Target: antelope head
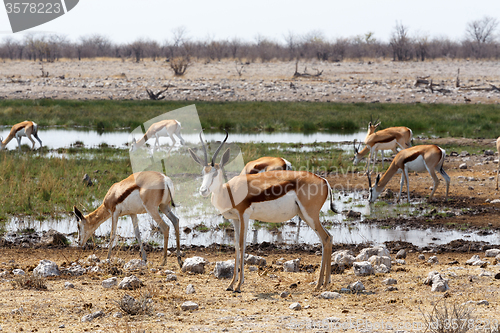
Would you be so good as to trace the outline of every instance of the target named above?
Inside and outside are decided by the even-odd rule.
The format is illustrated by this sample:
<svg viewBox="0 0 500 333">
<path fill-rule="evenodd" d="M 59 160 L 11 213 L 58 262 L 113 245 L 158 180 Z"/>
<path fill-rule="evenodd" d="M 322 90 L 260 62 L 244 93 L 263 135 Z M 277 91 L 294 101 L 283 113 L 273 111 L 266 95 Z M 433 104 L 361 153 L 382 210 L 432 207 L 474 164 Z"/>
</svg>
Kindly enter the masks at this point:
<svg viewBox="0 0 500 333">
<path fill-rule="evenodd" d="M 190 154 L 194 161 L 202 167 L 202 178 L 203 176 L 202 184 L 199 190 L 199 192 L 202 196 L 206 197 L 212 192 L 223 185 L 224 182 L 222 173 L 222 169 L 229 160 L 230 154 L 230 149 L 228 148 L 224 153 L 221 159 L 220 163 L 215 163 L 216 158 L 222 147 L 228 138 L 228 134 L 226 130 L 226 136 L 217 149 L 214 154 L 211 160 L 211 163 L 208 162 L 207 149 L 201 135 L 202 132 L 200 132 L 200 141 L 201 141 L 204 154 L 204 160 L 202 160 L 195 154 L 193 150 L 189 149 Z"/>
<path fill-rule="evenodd" d="M 137 150 L 137 145 L 136 140 L 137 139 L 133 138 L 131 143 L 130 152 L 133 152 Z"/>
<path fill-rule="evenodd" d="M 359 153 L 360 153 L 361 143 L 357 146 L 356 145 L 356 139 L 353 144 L 354 146 L 354 156 L 353 165 L 356 165 L 361 161 L 362 157 Z"/>
<path fill-rule="evenodd" d="M 91 236 L 97 228 L 100 225 L 96 225 L 96 228 L 92 228 L 87 219 L 80 211 L 75 205 L 74 208 L 74 213 L 77 219 L 78 229 L 78 245 L 83 246 Z"/>
<path fill-rule="evenodd" d="M 369 203 L 372 203 L 377 199 L 378 195 L 383 191 L 377 191 L 377 187 L 380 179 L 380 174 L 378 174 L 375 183 L 373 187 L 372 186 L 370 175 L 368 175 L 369 191 Z"/>
<path fill-rule="evenodd" d="M 378 126 L 380 126 L 381 123 L 378 118 L 373 122 L 372 117 L 368 125 L 368 131 L 367 135 L 370 135 L 374 133 Z M 374 124 L 376 125 L 373 125 Z"/>
</svg>

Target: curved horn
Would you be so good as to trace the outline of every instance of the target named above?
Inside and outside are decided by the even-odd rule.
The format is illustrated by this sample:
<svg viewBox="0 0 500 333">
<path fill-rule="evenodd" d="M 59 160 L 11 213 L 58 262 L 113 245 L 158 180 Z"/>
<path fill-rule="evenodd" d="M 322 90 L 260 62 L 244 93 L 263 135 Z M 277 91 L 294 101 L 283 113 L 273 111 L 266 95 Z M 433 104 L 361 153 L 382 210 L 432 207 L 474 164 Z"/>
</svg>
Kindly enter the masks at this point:
<svg viewBox="0 0 500 333">
<path fill-rule="evenodd" d="M 358 147 L 357 149 L 356 144 L 357 140 L 355 139 L 354 138 L 353 144 L 355 153 L 357 154 L 358 152 Z"/>
<path fill-rule="evenodd" d="M 369 188 L 370 190 L 372 186 L 371 182 L 371 179 L 369 174 L 367 174 L 369 186 Z"/>
<path fill-rule="evenodd" d="M 203 141 L 202 136 L 203 130 L 201 130 L 199 135 L 201 143 L 202 143 L 203 153 L 204 151 L 204 157 L 205 165 L 208 165 L 208 162 L 207 149 L 205 145 L 204 140 Z"/>
<path fill-rule="evenodd" d="M 226 141 L 228 137 L 228 132 L 224 129 L 225 133 L 226 131 L 226 136 L 224 140 L 222 141 L 220 145 L 215 152 L 212 158 L 211 165 L 214 166 L 215 160 L 222 147 Z"/>
</svg>

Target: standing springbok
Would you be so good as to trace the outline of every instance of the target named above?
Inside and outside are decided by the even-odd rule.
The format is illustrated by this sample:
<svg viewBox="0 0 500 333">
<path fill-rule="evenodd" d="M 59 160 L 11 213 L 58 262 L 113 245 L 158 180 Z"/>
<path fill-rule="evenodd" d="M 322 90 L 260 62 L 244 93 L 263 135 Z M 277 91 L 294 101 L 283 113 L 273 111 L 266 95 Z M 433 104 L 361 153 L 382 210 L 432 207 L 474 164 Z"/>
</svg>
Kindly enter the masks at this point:
<svg viewBox="0 0 500 333">
<path fill-rule="evenodd" d="M 500 136 L 498 139 L 497 137 L 496 144 L 497 152 L 499 159 L 499 166 L 497 170 L 496 187 L 497 191 L 499 187 L 499 181 L 498 181 L 500 169 Z"/>
<path fill-rule="evenodd" d="M 155 141 L 153 149 L 155 153 L 157 146 L 160 147 L 159 141 L 159 137 L 170 137 L 172 143 L 168 151 L 169 153 L 176 143 L 176 141 L 173 135 L 174 133 L 180 140 L 181 145 L 185 145 L 185 141 L 182 137 L 180 132 L 181 130 L 181 123 L 176 120 L 164 120 L 152 124 L 144 135 L 137 143 L 134 137 L 130 149 L 131 152 L 144 145 L 150 138 L 155 137 Z"/>
<path fill-rule="evenodd" d="M 368 160 L 366 166 L 366 172 L 369 173 L 371 160 L 373 156 L 373 165 L 375 165 L 376 158 L 376 154 L 379 149 L 382 153 L 382 167 L 384 167 L 384 155 L 383 151 L 390 149 L 396 154 L 398 145 L 402 150 L 412 146 L 411 142 L 413 137 L 411 129 L 404 127 L 392 127 L 376 132 L 374 131 L 380 124 L 373 125 L 370 121 L 368 128 L 368 132 L 364 142 L 366 145 L 361 151 L 356 146 L 354 147 L 355 153 L 353 164 L 357 165 L 362 158 L 369 152 Z"/>
<path fill-rule="evenodd" d="M 405 180 L 406 180 L 408 197 L 407 201 L 409 204 L 410 198 L 409 179 L 408 170 L 419 172 L 428 171 L 434 181 L 434 185 L 431 193 L 429 197 L 430 202 L 440 182 L 435 172 L 437 171 L 444 177 L 446 184 L 446 201 L 448 197 L 450 178 L 446 173 L 443 168 L 444 159 L 446 154 L 443 149 L 435 145 L 419 145 L 401 151 L 396 155 L 388 169 L 381 178 L 378 174 L 374 186 L 371 185 L 371 179 L 369 175 L 368 176 L 370 191 L 369 203 L 374 202 L 390 180 L 397 172 L 402 171 L 398 201 L 401 199 L 402 191 Z"/>
<path fill-rule="evenodd" d="M 262 157 L 256 160 L 248 162 L 243 169 L 239 175 L 250 174 L 254 174 L 268 171 L 279 170 L 291 170 L 292 168 L 291 163 L 284 158 L 276 157 L 269 157 L 265 156 L 267 157 Z"/>
<path fill-rule="evenodd" d="M 4 141 L 0 136 L 0 150 L 5 149 L 7 144 L 14 138 L 16 138 L 18 142 L 18 148 L 21 153 L 21 137 L 26 136 L 32 143 L 32 151 L 35 146 L 35 141 L 31 137 L 32 134 L 40 143 L 40 147 L 42 147 L 42 142 L 39 138 L 37 132 L 38 134 L 38 126 L 35 122 L 29 121 L 23 121 L 23 122 L 16 124 L 12 127 L 10 133 Z"/>
<path fill-rule="evenodd" d="M 182 267 L 182 261 L 180 255 L 179 220 L 171 210 L 171 206 L 175 207 L 173 200 L 173 183 L 171 179 L 163 174 L 155 171 L 144 171 L 135 173 L 123 180 L 111 186 L 106 195 L 101 205 L 93 212 L 85 216 L 74 206 L 74 212 L 77 218 L 78 224 L 78 233 L 79 245 L 83 246 L 99 226 L 111 217 L 112 223 L 109 248 L 108 253 L 108 260 L 110 258 L 117 227 L 118 217 L 126 215 L 130 215 L 133 225 L 136 238 L 140 245 L 140 249 L 143 261 L 147 260 L 141 239 L 138 223 L 137 214 L 147 213 L 155 220 L 163 234 L 164 238 L 163 261 L 161 265 L 165 265 L 167 260 L 167 255 L 169 232 L 170 228 L 163 220 L 160 215 L 158 209 L 160 209 L 170 220 L 174 226 L 176 239 L 178 264 Z"/>
<path fill-rule="evenodd" d="M 278 171 L 239 175 L 224 183 L 223 178 L 223 167 L 228 163 L 230 155 L 229 148 L 225 151 L 219 163 L 215 163 L 216 158 L 223 145 L 227 141 L 228 134 L 215 152 L 210 163 L 208 162 L 206 146 L 199 134 L 204 153 L 204 160 L 200 159 L 190 148 L 189 151 L 195 162 L 202 166 L 202 184 L 199 190 L 200 194 L 205 197 L 212 193 L 211 202 L 221 213 L 226 218 L 232 220 L 235 232 L 235 245 L 236 253 L 234 275 L 226 290 L 240 292 L 244 279 L 244 261 L 247 231 L 250 219 L 257 219 L 264 222 L 285 222 L 298 214 L 316 232 L 322 243 L 322 261 L 316 290 L 330 283 L 331 269 L 332 237 L 321 224 L 319 217 L 320 210 L 330 194 L 330 208 L 335 212 L 329 183 L 323 178 L 305 171 Z"/>
</svg>

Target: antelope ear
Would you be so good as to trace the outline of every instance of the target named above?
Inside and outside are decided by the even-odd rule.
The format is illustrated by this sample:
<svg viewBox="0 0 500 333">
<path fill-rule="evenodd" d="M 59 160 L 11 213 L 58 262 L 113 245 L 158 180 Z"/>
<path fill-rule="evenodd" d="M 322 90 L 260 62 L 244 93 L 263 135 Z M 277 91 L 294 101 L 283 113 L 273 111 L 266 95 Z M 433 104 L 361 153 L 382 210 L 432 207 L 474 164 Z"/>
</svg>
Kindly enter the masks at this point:
<svg viewBox="0 0 500 333">
<path fill-rule="evenodd" d="M 80 221 L 84 219 L 83 215 L 78 209 L 75 205 L 74 207 L 74 213 L 78 221 Z"/>
<path fill-rule="evenodd" d="M 228 148 L 224 153 L 221 159 L 220 166 L 223 167 L 229 162 L 230 154 L 230 148 Z"/>
<path fill-rule="evenodd" d="M 377 185 L 380 179 L 380 174 L 378 174 L 376 179 L 376 183 Z"/>
<path fill-rule="evenodd" d="M 204 162 L 201 161 L 201 160 L 194 152 L 191 148 L 188 148 L 189 152 L 191 155 L 191 156 L 196 163 L 203 167 L 204 166 L 205 166 Z"/>
</svg>

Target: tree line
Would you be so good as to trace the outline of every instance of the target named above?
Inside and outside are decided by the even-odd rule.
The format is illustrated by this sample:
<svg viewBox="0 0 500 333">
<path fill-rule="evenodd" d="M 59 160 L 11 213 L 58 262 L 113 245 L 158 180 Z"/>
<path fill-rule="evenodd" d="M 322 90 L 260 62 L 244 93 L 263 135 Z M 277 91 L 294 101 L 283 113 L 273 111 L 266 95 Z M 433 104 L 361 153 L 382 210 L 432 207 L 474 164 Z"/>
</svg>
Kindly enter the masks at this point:
<svg viewBox="0 0 500 333">
<path fill-rule="evenodd" d="M 178 59 L 186 61 L 193 59 L 203 59 L 207 61 L 219 61 L 225 59 L 253 62 L 258 61 L 266 62 L 270 61 L 313 60 L 338 62 L 348 59 L 353 60 L 371 58 L 391 59 L 395 61 L 422 61 L 441 58 L 456 59 L 500 59 L 500 39 L 497 34 L 498 20 L 491 17 L 484 17 L 467 23 L 462 41 L 452 40 L 447 37 L 433 37 L 420 33 L 411 34 L 409 28 L 398 21 L 394 27 L 388 42 L 378 40 L 372 32 L 352 37 L 339 37 L 329 41 L 321 31 L 314 31 L 304 35 L 298 35 L 291 32 L 283 36 L 283 41 L 276 41 L 258 34 L 253 41 L 245 41 L 238 38 L 219 40 L 209 37 L 204 40 L 194 40 L 189 37 L 185 27 L 179 27 L 173 30 L 171 38 L 162 43 L 142 38 L 126 44 L 115 43 L 105 36 L 98 34 L 80 37 L 75 43 L 63 35 L 27 34 L 22 41 L 9 37 L 3 38 L 0 43 L 0 59 L 43 61 L 53 62 L 62 58 L 75 59 L 90 59 L 102 57 L 129 59 L 139 62 L 146 58 L 154 60 L 164 59 L 168 61 Z"/>
</svg>

